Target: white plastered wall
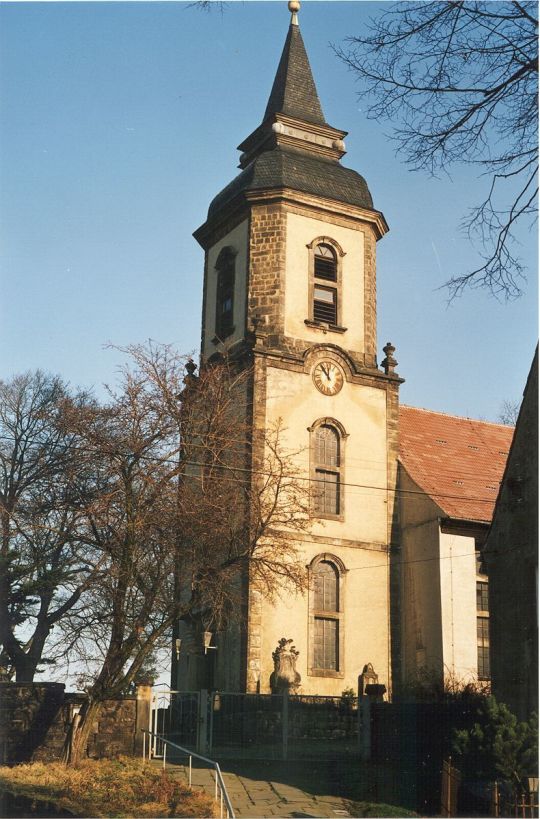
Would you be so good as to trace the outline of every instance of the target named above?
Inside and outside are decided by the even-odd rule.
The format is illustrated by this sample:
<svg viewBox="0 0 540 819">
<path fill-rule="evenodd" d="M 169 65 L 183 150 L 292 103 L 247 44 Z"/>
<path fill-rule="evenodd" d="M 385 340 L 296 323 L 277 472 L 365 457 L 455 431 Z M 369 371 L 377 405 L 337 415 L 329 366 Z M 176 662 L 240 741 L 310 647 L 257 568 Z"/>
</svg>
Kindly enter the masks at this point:
<svg viewBox="0 0 540 819">
<path fill-rule="evenodd" d="M 366 663 L 372 662 L 381 683 L 389 685 L 389 634 L 388 559 L 385 549 L 387 538 L 387 506 L 386 391 L 347 382 L 335 397 L 323 396 L 315 387 L 310 374 L 269 367 L 267 371 L 267 426 L 282 419 L 284 428 L 280 441 L 287 451 L 303 450 L 296 457 L 298 475 L 309 475 L 309 427 L 318 419 L 330 417 L 340 422 L 348 434 L 345 445 L 343 478 L 345 482 L 344 493 L 344 520 L 315 521 L 310 531 L 318 540 L 305 540 L 298 545 L 301 559 L 306 566 L 318 555 L 329 552 L 339 558 L 346 567 L 343 583 L 343 601 L 344 655 L 341 662 L 343 678 L 308 676 L 309 646 L 308 595 L 293 597 L 287 590 L 276 604 L 263 603 L 261 691 L 267 691 L 273 666 L 271 655 L 281 637 L 292 638 L 300 653 L 296 668 L 302 676 L 302 693 L 338 695 L 346 688 L 356 688 L 359 675 Z"/>
<path fill-rule="evenodd" d="M 477 679 L 476 588 L 475 539 L 469 536 L 447 533 L 440 531 L 440 570 L 443 654 L 446 674 L 459 682 L 468 682 Z"/>
<path fill-rule="evenodd" d="M 399 489 L 402 553 L 401 621 L 402 625 L 402 667 L 403 679 L 406 683 L 414 681 L 418 674 L 435 674 L 440 677 L 443 672 L 443 658 L 439 556 L 439 522 L 440 510 L 400 466 L 399 475 Z"/>
<path fill-rule="evenodd" d="M 435 674 L 440 680 L 444 676 L 448 679 L 465 682 L 477 679 L 475 538 L 442 532 L 440 522 L 442 511 L 401 467 L 399 481 L 402 542 L 402 595 L 401 599 L 403 680 L 411 683 L 418 674 Z"/>
</svg>

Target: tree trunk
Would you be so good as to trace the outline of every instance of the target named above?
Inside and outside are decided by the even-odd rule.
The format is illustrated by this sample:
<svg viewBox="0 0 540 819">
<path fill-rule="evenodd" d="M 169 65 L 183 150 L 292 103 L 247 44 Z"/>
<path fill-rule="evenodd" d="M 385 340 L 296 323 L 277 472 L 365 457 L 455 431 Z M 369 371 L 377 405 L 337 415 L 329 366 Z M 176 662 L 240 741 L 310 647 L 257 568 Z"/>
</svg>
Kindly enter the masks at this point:
<svg viewBox="0 0 540 819">
<path fill-rule="evenodd" d="M 74 720 L 74 724 L 70 744 L 67 755 L 67 762 L 72 765 L 76 764 L 87 756 L 87 746 L 89 737 L 94 723 L 98 717 L 101 705 L 101 702 L 90 699 L 84 703 L 78 716 L 79 720 Z"/>
</svg>

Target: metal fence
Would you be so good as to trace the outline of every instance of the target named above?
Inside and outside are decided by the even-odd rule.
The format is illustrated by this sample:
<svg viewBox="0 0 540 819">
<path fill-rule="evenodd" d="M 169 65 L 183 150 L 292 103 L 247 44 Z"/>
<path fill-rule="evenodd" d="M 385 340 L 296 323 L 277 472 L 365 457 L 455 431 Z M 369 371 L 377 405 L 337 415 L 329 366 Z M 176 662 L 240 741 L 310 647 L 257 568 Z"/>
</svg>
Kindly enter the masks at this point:
<svg viewBox="0 0 540 819">
<path fill-rule="evenodd" d="M 208 724 L 208 748 L 220 756 L 275 759 L 283 757 L 283 735 L 284 731 L 283 700 L 282 695 L 268 695 L 214 692 L 208 696 L 209 717 Z"/>
<path fill-rule="evenodd" d="M 294 759 L 347 757 L 358 754 L 358 711 L 356 698 L 345 699 L 338 697 L 299 696 L 200 691 L 172 695 L 169 717 L 158 717 L 167 728 L 167 736 L 185 747 L 197 749 L 201 753 L 211 753 L 222 758 Z"/>
</svg>

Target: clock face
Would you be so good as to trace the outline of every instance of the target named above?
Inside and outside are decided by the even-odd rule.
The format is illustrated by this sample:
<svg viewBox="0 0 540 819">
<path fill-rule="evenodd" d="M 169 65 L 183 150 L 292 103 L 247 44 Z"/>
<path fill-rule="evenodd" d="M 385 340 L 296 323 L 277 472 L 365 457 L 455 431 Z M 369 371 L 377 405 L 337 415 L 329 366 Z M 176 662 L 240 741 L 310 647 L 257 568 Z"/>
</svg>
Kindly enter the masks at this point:
<svg viewBox="0 0 540 819">
<path fill-rule="evenodd" d="M 325 395 L 335 395 L 341 390 L 344 380 L 343 374 L 340 368 L 333 362 L 329 360 L 323 360 L 318 362 L 313 371 L 313 380 L 318 390 Z"/>
</svg>

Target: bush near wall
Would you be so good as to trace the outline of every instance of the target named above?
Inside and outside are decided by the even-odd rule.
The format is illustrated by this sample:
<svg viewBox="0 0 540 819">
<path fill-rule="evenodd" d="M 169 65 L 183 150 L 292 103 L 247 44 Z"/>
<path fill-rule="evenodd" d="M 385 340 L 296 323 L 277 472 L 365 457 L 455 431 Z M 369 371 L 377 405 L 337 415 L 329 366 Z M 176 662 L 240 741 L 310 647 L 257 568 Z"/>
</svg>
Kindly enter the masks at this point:
<svg viewBox="0 0 540 819">
<path fill-rule="evenodd" d="M 507 783 L 514 789 L 519 778 L 536 775 L 537 767 L 538 726 L 535 714 L 528 723 L 519 723 L 504 705 L 497 703 L 493 697 L 465 690 L 440 702 L 403 701 L 390 703 L 375 703 L 371 706 L 372 758 L 374 762 L 391 764 L 414 774 L 417 809 L 422 813 L 435 813 L 440 809 L 442 762 L 449 757 L 462 773 L 462 797 L 477 791 L 474 809 L 489 811 L 489 796 L 492 782 Z M 463 805 L 465 816 L 471 807 Z"/>
</svg>

